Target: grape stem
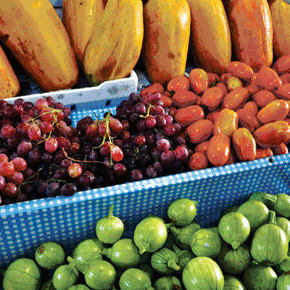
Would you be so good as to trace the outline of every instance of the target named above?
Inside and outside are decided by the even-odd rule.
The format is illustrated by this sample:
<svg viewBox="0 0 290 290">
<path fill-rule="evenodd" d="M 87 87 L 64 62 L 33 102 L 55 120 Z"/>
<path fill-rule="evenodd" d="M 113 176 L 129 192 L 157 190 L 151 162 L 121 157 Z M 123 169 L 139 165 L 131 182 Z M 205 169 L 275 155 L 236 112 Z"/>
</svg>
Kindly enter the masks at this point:
<svg viewBox="0 0 290 290">
<path fill-rule="evenodd" d="M 32 178 L 36 177 L 37 180 L 39 176 L 39 171 L 43 169 L 41 168 L 39 168 L 36 174 L 33 175 L 29 177 L 22 183 L 18 186 L 18 191 L 21 192 L 21 189 L 20 191 L 21 186 L 26 184 L 35 182 L 36 181 Z M 32 179 L 34 180 L 31 180 Z"/>
<path fill-rule="evenodd" d="M 151 107 L 153 107 L 151 103 L 149 103 L 149 107 L 148 108 L 145 116 L 141 115 L 140 116 L 141 118 L 145 118 L 145 119 L 149 116 Z"/>
<path fill-rule="evenodd" d="M 79 160 L 75 159 L 68 156 L 64 148 L 62 148 L 63 151 L 66 158 L 72 161 L 77 162 L 92 163 L 99 163 L 104 164 L 104 162 L 99 161 L 95 161 Z"/>
</svg>

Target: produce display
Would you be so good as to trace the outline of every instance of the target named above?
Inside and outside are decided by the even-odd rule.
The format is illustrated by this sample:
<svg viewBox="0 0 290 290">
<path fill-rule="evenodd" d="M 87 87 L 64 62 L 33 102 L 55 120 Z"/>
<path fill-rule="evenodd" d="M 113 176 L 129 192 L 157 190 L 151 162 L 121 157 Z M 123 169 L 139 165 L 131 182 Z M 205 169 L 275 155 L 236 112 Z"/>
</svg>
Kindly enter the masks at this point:
<svg viewBox="0 0 290 290">
<path fill-rule="evenodd" d="M 235 209 L 226 209 L 218 223 L 216 228 L 200 228 L 194 219 L 183 225 L 176 227 L 170 220 L 171 207 L 180 207 L 179 212 L 190 210 L 190 203 L 196 204 L 198 213 L 198 206 L 196 202 L 186 198 L 177 199 L 169 205 L 167 215 L 164 220 L 158 216 L 148 216 L 143 218 L 136 227 L 132 238 L 123 238 L 121 233 L 113 243 L 103 243 L 96 237 L 92 239 L 85 239 L 76 245 L 71 255 L 67 252 L 63 255 L 64 251 L 61 245 L 50 241 L 40 244 L 35 251 L 35 258 L 16 258 L 5 270 L 1 271 L 3 278 L 3 290 L 83 290 L 87 289 L 102 290 L 120 289 L 151 290 L 201 289 L 208 290 L 246 289 L 253 290 L 267 289 L 287 290 L 290 286 L 289 272 L 290 274 L 289 251 L 289 241 L 284 230 L 278 225 L 277 220 L 282 218 L 289 223 L 285 215 L 278 215 L 274 208 L 278 201 L 267 206 L 265 201 L 276 196 L 268 193 L 258 192 L 251 195 L 249 200 L 239 205 Z M 254 211 L 250 214 L 251 205 L 255 208 L 258 204 L 264 205 L 269 212 L 268 217 L 245 238 L 241 239 L 238 246 L 230 241 L 237 241 L 237 234 L 232 229 L 244 221 L 239 230 L 243 232 L 250 232 L 249 226 L 250 222 L 238 211 L 248 209 L 247 213 L 249 218 L 255 215 Z M 102 219 L 104 227 L 114 228 L 113 224 L 106 216 L 97 221 L 97 225 Z M 284 199 L 283 206 L 285 210 L 290 211 L 290 201 Z M 186 251 L 178 245 L 181 239 L 189 247 Z M 196 228 L 190 234 L 185 229 L 192 225 Z M 40 252 L 47 253 L 40 259 Z M 182 235 L 186 235 L 187 239 L 182 239 Z M 224 235 L 229 226 L 231 229 Z M 148 248 L 142 247 L 147 243 Z M 265 203 L 260 202 L 263 198 Z M 115 220 L 117 226 L 119 221 Z"/>
<path fill-rule="evenodd" d="M 220 75 L 205 72 L 203 69 L 192 69 L 189 76 L 173 78 L 168 84 L 167 89 L 156 83 L 142 89 L 139 95 L 134 93 L 117 106 L 115 115 L 110 110 L 100 119 L 90 116 L 86 116 L 77 122 L 76 128 L 71 126 L 70 109 L 55 101 L 50 97 L 39 99 L 33 104 L 20 98 L 11 104 L 4 100 L 0 102 L 1 122 L 0 175 L 1 205 L 39 198 L 63 195 L 71 196 L 76 192 L 132 181 L 137 181 L 172 174 L 264 158 L 288 153 L 287 145 L 290 139 L 289 110 L 289 83 L 282 78 L 290 71 L 290 55 L 285 55 L 276 61 L 271 68 L 264 66 L 256 73 L 246 64 L 235 61 L 229 64 L 227 73 Z M 176 226 L 187 225 L 196 215 L 195 205 L 191 203 L 189 211 L 180 213 L 175 210 L 181 205 L 171 205 L 169 217 Z M 257 209 L 267 219 L 267 213 L 262 207 Z M 280 214 L 285 210 L 277 202 L 277 209 Z M 260 224 L 256 218 L 250 220 L 253 229 L 255 223 Z M 107 217 L 114 223 L 114 218 L 111 214 Z M 114 232 L 109 239 L 114 242 Z M 120 223 L 119 234 L 122 234 L 122 227 Z"/>
</svg>

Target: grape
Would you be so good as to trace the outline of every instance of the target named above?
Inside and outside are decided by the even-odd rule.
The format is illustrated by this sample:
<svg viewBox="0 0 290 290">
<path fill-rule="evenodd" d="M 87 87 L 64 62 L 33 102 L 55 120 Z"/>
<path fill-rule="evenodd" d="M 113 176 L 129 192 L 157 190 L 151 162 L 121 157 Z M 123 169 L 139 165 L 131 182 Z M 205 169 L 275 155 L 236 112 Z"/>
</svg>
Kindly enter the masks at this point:
<svg viewBox="0 0 290 290">
<path fill-rule="evenodd" d="M 58 169 L 57 169 L 53 175 L 53 179 L 56 179 L 61 180 L 66 178 L 67 169 L 65 168 L 60 168 Z"/>
<path fill-rule="evenodd" d="M 91 182 L 91 180 L 90 176 L 86 174 L 82 174 L 78 179 L 77 181 L 79 185 L 83 186 L 81 187 L 86 187 L 90 186 Z"/>
<path fill-rule="evenodd" d="M 45 142 L 45 150 L 50 153 L 54 153 L 57 149 L 58 147 L 58 143 L 57 139 L 50 137 L 52 138 L 48 138 Z"/>
<path fill-rule="evenodd" d="M 111 146 L 109 142 L 107 140 L 99 149 L 100 154 L 103 156 L 109 156 L 111 151 Z"/>
<path fill-rule="evenodd" d="M 7 155 L 3 153 L 1 153 L 0 156 L 0 163 L 5 162 L 9 162 L 9 159 Z"/>
<path fill-rule="evenodd" d="M 98 155 L 96 151 L 92 150 L 88 155 L 88 160 L 91 161 L 96 161 L 98 159 Z"/>
<path fill-rule="evenodd" d="M 63 185 L 60 190 L 60 194 L 67 196 L 71 196 L 77 192 L 77 187 L 72 183 L 68 183 L 64 185 Z"/>
<path fill-rule="evenodd" d="M 32 108 L 33 108 L 34 104 L 33 106 L 33 103 L 29 102 L 25 102 L 24 106 L 24 110 L 27 111 Z"/>
<path fill-rule="evenodd" d="M 124 156 L 123 152 L 121 148 L 117 146 L 113 146 L 111 149 L 111 155 L 112 159 L 116 162 L 118 162 L 122 161 Z"/>
<path fill-rule="evenodd" d="M 181 132 L 181 128 L 182 129 L 180 125 L 178 123 L 174 123 L 172 124 L 175 129 L 175 133 L 177 133 Z"/>
<path fill-rule="evenodd" d="M 11 164 L 12 162 L 16 171 L 23 171 L 27 168 L 27 164 L 26 160 L 20 157 L 15 157 L 17 158 L 13 158 L 11 161 Z"/>
<path fill-rule="evenodd" d="M 139 136 L 136 136 L 135 140 L 135 144 L 139 146 L 146 144 L 146 140 L 145 136 L 141 135 L 137 135 Z"/>
<path fill-rule="evenodd" d="M 161 151 L 159 150 L 155 147 L 154 146 L 151 150 L 151 155 L 153 159 L 158 160 L 159 159 L 161 155 Z"/>
<path fill-rule="evenodd" d="M 39 125 L 39 126 L 42 132 L 44 133 L 48 133 L 52 132 L 53 128 L 54 128 L 52 123 L 44 121 Z"/>
<path fill-rule="evenodd" d="M 137 169 L 133 169 L 130 174 L 131 180 L 134 181 L 139 181 L 143 179 L 143 176 L 141 171 Z"/>
<path fill-rule="evenodd" d="M 164 116 L 165 115 L 165 111 L 163 107 L 159 105 L 155 107 L 155 114 L 158 115 Z"/>
<path fill-rule="evenodd" d="M 173 122 L 173 117 L 171 115 L 167 115 L 163 117 L 165 118 L 167 124 L 172 124 Z"/>
<path fill-rule="evenodd" d="M 165 135 L 169 136 L 173 136 L 176 132 L 175 127 L 171 124 L 166 124 L 164 128 L 163 129 Z"/>
<path fill-rule="evenodd" d="M 24 107 L 22 105 L 18 105 L 14 103 L 14 109 L 16 110 L 18 115 L 22 115 L 24 112 Z"/>
<path fill-rule="evenodd" d="M 148 177 L 149 178 L 153 178 L 157 177 L 157 170 L 153 167 L 149 166 L 151 167 L 147 167 L 146 169 L 146 173 Z"/>
<path fill-rule="evenodd" d="M 52 163 L 53 161 L 53 155 L 51 153 L 45 152 L 42 154 L 42 161 L 45 163 Z"/>
<path fill-rule="evenodd" d="M 17 112 L 13 106 L 9 104 L 7 104 L 4 110 L 4 116 L 10 119 L 12 119 L 16 117 L 17 117 L 18 113 Z"/>
<path fill-rule="evenodd" d="M 74 163 L 69 159 L 64 159 L 60 162 L 62 163 L 60 164 L 62 168 L 67 168 Z"/>
<path fill-rule="evenodd" d="M 54 197 L 58 195 L 60 192 L 60 188 L 58 183 L 57 182 L 53 182 L 49 184 L 46 188 L 45 192 L 46 196 L 50 197 Z"/>
<path fill-rule="evenodd" d="M 1 163 L 0 164 L 0 175 L 5 177 L 13 175 L 15 173 L 15 169 L 13 163 L 11 162 L 3 162 Z"/>
<path fill-rule="evenodd" d="M 17 147 L 19 143 L 19 139 L 18 137 L 15 137 L 7 139 L 7 145 L 11 148 Z"/>
<path fill-rule="evenodd" d="M 41 135 L 41 131 L 38 125 L 37 124 L 34 124 L 30 125 L 30 126 L 28 130 L 28 135 L 31 140 L 36 140 L 40 139 Z"/>
<path fill-rule="evenodd" d="M 51 97 L 46 97 L 46 100 L 49 106 L 53 106 L 51 105 L 55 104 L 55 100 Z"/>
<path fill-rule="evenodd" d="M 66 158 L 65 154 L 64 154 L 63 150 L 60 150 L 56 152 L 54 156 L 54 158 L 53 156 L 55 162 L 60 164 L 62 160 Z"/>
<path fill-rule="evenodd" d="M 71 145 L 68 151 L 70 155 L 71 154 L 73 155 L 79 152 L 80 148 L 80 144 L 76 142 L 72 142 L 74 143 L 71 143 Z"/>
<path fill-rule="evenodd" d="M 36 175 L 36 172 L 31 168 L 27 167 L 24 171 L 22 171 L 23 176 L 24 174 L 25 179 L 29 178 L 33 178 L 31 177 Z"/>
<path fill-rule="evenodd" d="M 109 127 L 113 132 L 120 133 L 122 131 L 123 127 L 122 123 L 117 119 L 114 118 L 110 116 L 109 123 Z"/>
<path fill-rule="evenodd" d="M 18 192 L 18 188 L 14 183 L 10 182 L 6 182 L 5 186 L 1 191 L 2 194 L 8 197 L 14 197 L 16 196 Z"/>
<path fill-rule="evenodd" d="M 86 136 L 91 139 L 95 138 L 98 134 L 98 125 L 93 123 L 94 124 L 90 124 L 87 129 L 86 132 Z"/>
<path fill-rule="evenodd" d="M 10 119 L 5 118 L 5 119 L 2 120 L 2 127 L 7 126 L 13 126 L 13 121 Z"/>
<path fill-rule="evenodd" d="M 65 113 L 62 111 L 58 111 L 56 114 L 58 122 L 59 121 L 60 121 L 64 119 L 65 117 Z"/>
<path fill-rule="evenodd" d="M 48 185 L 48 183 L 42 180 L 39 182 L 38 190 L 37 188 L 39 194 L 41 195 L 45 195 L 45 191 Z"/>
<path fill-rule="evenodd" d="M 50 123 L 54 122 L 54 116 L 50 108 L 46 107 L 47 108 L 43 108 L 40 112 L 40 116 L 42 121 L 50 122 Z"/>
<path fill-rule="evenodd" d="M 139 147 L 139 152 L 142 153 L 148 153 L 149 152 L 149 148 L 148 145 L 144 145 L 146 144 L 142 145 Z"/>
<path fill-rule="evenodd" d="M 38 148 L 36 146 L 33 150 L 28 153 L 28 162 L 32 165 L 36 165 L 40 163 L 41 159 L 41 154 Z"/>
<path fill-rule="evenodd" d="M 104 137 L 107 133 L 107 127 L 106 122 L 102 122 L 98 127 L 98 132 L 100 136 Z M 110 134 L 110 130 L 108 127 L 108 134 Z"/>
<path fill-rule="evenodd" d="M 164 127 L 166 124 L 166 120 L 163 116 L 159 115 L 157 115 L 156 118 L 156 126 L 160 128 Z"/>
<path fill-rule="evenodd" d="M 146 107 L 144 103 L 142 102 L 138 102 L 135 106 L 135 111 L 138 113 L 144 115 L 142 114 L 146 114 Z"/>
<path fill-rule="evenodd" d="M 17 196 L 16 197 L 16 202 L 21 202 L 29 200 L 28 199 L 26 195 L 27 194 L 25 194 L 22 192 L 18 192 Z"/>
<path fill-rule="evenodd" d="M 127 131 L 122 131 L 121 135 L 120 133 L 120 138 L 124 143 L 129 142 L 131 136 L 129 132 Z"/>
<path fill-rule="evenodd" d="M 8 181 L 9 181 L 17 185 L 19 185 L 23 183 L 24 179 L 24 177 L 22 173 L 18 171 L 14 171 L 16 172 L 12 175 L 7 177 Z"/>
<path fill-rule="evenodd" d="M 153 116 L 149 115 L 145 120 L 145 125 L 149 128 L 154 128 L 156 125 L 156 118 Z"/>
<path fill-rule="evenodd" d="M 91 171 L 86 170 L 82 173 L 88 175 L 90 178 L 91 179 L 91 183 L 94 183 L 96 179 L 94 175 Z"/>
<path fill-rule="evenodd" d="M 68 170 L 68 173 L 70 177 L 75 178 L 79 177 L 82 173 L 82 167 L 81 165 L 77 163 L 74 163 L 70 165 L 67 170 Z"/>
<path fill-rule="evenodd" d="M 6 181 L 5 183 L 5 178 L 4 177 L 0 175 L 0 190 L 1 190 L 5 187 Z"/>
<path fill-rule="evenodd" d="M 121 123 L 123 127 L 123 131 L 124 130 L 128 131 L 130 128 L 130 124 L 128 120 L 122 120 Z"/>
<path fill-rule="evenodd" d="M 6 139 L 15 137 L 16 133 L 16 129 L 12 126 L 10 125 L 6 125 L 1 128 L 1 133 L 4 139 L 5 137 Z"/>
<path fill-rule="evenodd" d="M 47 100 L 43 99 L 38 99 L 35 104 L 38 110 L 41 110 L 45 108 L 46 107 L 48 107 L 48 103 Z"/>
<path fill-rule="evenodd" d="M 164 169 L 164 168 L 161 162 L 157 161 L 153 164 L 153 166 L 156 170 L 158 173 L 162 173 Z"/>
<path fill-rule="evenodd" d="M 189 155 L 188 149 L 183 146 L 178 146 L 174 151 L 174 155 L 177 160 L 181 160 L 183 161 L 187 159 Z"/>
<path fill-rule="evenodd" d="M 173 163 L 174 159 L 174 153 L 172 151 L 168 150 L 167 150 L 163 152 L 162 151 L 160 158 L 162 163 L 166 165 L 168 165 L 172 163 Z"/>
<path fill-rule="evenodd" d="M 63 147 L 66 150 L 70 149 L 71 145 L 71 143 L 68 138 L 64 137 L 58 137 L 56 138 L 58 145 L 58 147 L 62 149 Z"/>
<path fill-rule="evenodd" d="M 19 98 L 15 100 L 14 105 L 19 105 L 24 107 L 25 103 L 25 101 L 21 98 Z"/>
<path fill-rule="evenodd" d="M 122 176 L 126 175 L 127 169 L 125 165 L 121 163 L 116 163 L 114 166 L 114 171 L 117 176 Z"/>
<path fill-rule="evenodd" d="M 156 143 L 156 148 L 161 151 L 164 152 L 162 151 L 166 151 L 170 149 L 171 145 L 169 141 L 167 139 L 163 138 L 161 139 L 159 139 Z"/>
<path fill-rule="evenodd" d="M 22 136 L 26 136 L 28 132 L 29 126 L 29 124 L 25 122 L 21 122 L 23 123 L 19 123 L 16 127 L 16 130 L 17 134 L 21 135 Z"/>
<path fill-rule="evenodd" d="M 141 119 L 143 120 L 140 120 L 137 124 L 137 130 L 140 131 L 145 131 L 147 129 L 146 125 L 145 120 Z"/>
</svg>

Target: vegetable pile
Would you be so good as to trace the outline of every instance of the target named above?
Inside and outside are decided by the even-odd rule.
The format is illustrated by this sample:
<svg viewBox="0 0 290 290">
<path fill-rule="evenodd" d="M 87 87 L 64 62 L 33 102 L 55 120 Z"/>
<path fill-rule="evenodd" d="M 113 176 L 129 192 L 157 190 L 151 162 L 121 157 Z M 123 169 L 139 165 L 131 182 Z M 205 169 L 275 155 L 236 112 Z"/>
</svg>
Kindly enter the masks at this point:
<svg viewBox="0 0 290 290">
<path fill-rule="evenodd" d="M 12 262 L 3 273 L 3 286 L 4 290 L 46 290 L 83 290 L 87 289 L 102 290 L 120 289 L 153 290 L 199 289 L 210 290 L 244 289 L 255 290 L 265 289 L 272 290 L 287 290 L 290 286 L 290 260 L 289 256 L 290 216 L 290 195 L 282 194 L 274 195 L 262 192 L 258 192 L 251 195 L 249 199 L 241 205 L 227 209 L 220 218 L 217 227 L 202 229 L 194 220 L 197 213 L 197 203 L 186 198 L 181 198 L 174 201 L 168 207 L 166 220 L 156 216 L 149 216 L 140 221 L 136 227 L 132 238 L 122 238 L 124 227 L 122 220 L 112 216 L 113 204 L 110 208 L 109 215 L 98 220 L 96 224 L 96 238 L 85 239 L 77 245 L 71 255 L 67 255 L 61 245 L 52 241 L 47 241 L 39 245 L 35 252 L 35 259 L 27 258 L 19 258 Z"/>
</svg>

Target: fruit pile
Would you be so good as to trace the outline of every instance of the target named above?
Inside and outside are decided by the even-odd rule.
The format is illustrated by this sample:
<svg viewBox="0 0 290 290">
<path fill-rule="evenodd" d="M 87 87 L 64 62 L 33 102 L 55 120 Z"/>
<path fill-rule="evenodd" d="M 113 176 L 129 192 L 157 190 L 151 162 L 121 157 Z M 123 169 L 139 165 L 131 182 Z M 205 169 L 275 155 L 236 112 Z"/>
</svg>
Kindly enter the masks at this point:
<svg viewBox="0 0 290 290">
<path fill-rule="evenodd" d="M 249 199 L 241 205 L 228 208 L 221 217 L 217 227 L 202 229 L 195 219 L 197 212 L 197 203 L 187 198 L 181 198 L 172 202 L 167 209 L 167 216 L 165 220 L 157 216 L 147 216 L 137 224 L 132 238 L 122 238 L 124 231 L 124 224 L 118 217 L 113 216 L 114 205 L 110 206 L 109 215 L 98 220 L 95 227 L 96 237 L 84 240 L 74 247 L 72 253 L 66 253 L 61 245 L 52 241 L 45 242 L 37 246 L 33 259 L 29 258 L 19 258 L 12 262 L 2 274 L 4 275 L 3 284 L 4 290 L 35 290 L 42 286 L 41 290 L 82 290 L 89 289 L 100 290 L 121 289 L 151 290 L 200 289 L 207 290 L 250 289 L 287 290 L 290 286 L 290 261 L 288 256 L 290 232 L 290 197 L 285 194 L 272 195 L 267 193 L 258 192 L 251 195 Z"/>
<path fill-rule="evenodd" d="M 106 112 L 103 118 L 94 120 L 91 116 L 87 116 L 78 121 L 76 128 L 71 126 L 70 109 L 54 101 L 51 97 L 36 100 L 35 105 L 18 98 L 12 105 L 4 100 L 0 100 L 0 204 L 4 204 L 60 195 L 70 196 L 76 192 L 133 181 L 137 181 L 184 172 L 246 161 L 288 153 L 287 145 L 290 139 L 289 110 L 289 86 L 290 56 L 286 55 L 277 60 L 272 68 L 263 67 L 256 73 L 246 64 L 234 61 L 230 63 L 227 73 L 220 75 L 208 73 L 201 69 L 193 69 L 188 77 L 184 76 L 172 79 L 169 83 L 166 92 L 162 85 L 156 83 L 142 89 L 139 95 L 133 93 L 116 108 L 116 113 Z"/>
</svg>

